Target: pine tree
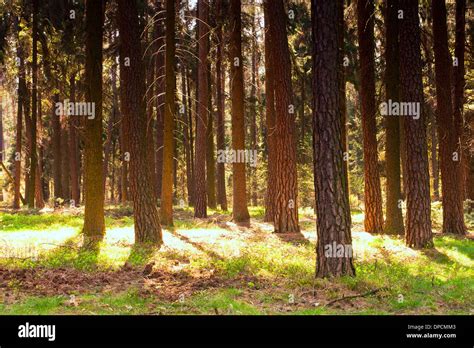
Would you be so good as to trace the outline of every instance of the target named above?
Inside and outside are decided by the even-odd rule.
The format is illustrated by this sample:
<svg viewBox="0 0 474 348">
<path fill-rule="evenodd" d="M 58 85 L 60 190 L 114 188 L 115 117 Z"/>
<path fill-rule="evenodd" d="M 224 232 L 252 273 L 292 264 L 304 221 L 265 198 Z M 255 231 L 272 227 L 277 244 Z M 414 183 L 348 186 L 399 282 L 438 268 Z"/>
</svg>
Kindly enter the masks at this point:
<svg viewBox="0 0 474 348">
<path fill-rule="evenodd" d="M 313 88 L 314 98 L 313 119 L 314 131 L 313 135 L 314 151 L 314 177 L 316 196 L 317 228 L 317 262 L 316 277 L 327 277 L 347 275 L 355 275 L 355 269 L 353 265 L 351 232 L 350 225 L 350 209 L 343 157 L 343 132 L 341 102 L 342 98 L 339 79 L 344 75 L 339 70 L 343 69 L 341 55 L 342 51 L 340 35 L 343 35 L 342 26 L 339 22 L 343 19 L 338 13 L 343 0 L 324 1 L 312 0 L 313 52 Z M 335 245 L 344 249 L 344 255 L 337 257 L 326 253 L 327 249 Z"/>
</svg>

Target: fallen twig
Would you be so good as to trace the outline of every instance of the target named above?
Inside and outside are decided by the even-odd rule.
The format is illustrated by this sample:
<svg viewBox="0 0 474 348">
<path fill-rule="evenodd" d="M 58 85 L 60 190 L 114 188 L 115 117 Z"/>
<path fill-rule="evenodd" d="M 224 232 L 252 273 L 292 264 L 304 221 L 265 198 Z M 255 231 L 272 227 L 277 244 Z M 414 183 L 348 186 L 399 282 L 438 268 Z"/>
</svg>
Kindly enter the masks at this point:
<svg viewBox="0 0 474 348">
<path fill-rule="evenodd" d="M 328 306 L 336 302 L 347 299 L 352 299 L 362 297 L 364 297 L 375 294 L 376 293 L 383 290 L 387 290 L 386 286 L 381 288 L 378 288 L 367 292 L 362 294 L 348 296 L 344 296 L 340 298 L 335 299 L 327 303 L 326 306 Z"/>
</svg>

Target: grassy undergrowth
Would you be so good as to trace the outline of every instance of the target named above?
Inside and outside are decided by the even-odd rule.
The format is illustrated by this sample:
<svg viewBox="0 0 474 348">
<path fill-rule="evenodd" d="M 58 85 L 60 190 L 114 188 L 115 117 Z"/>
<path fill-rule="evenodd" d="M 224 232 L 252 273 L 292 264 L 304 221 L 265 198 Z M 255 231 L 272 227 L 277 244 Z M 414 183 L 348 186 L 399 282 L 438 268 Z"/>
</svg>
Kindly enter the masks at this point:
<svg viewBox="0 0 474 348">
<path fill-rule="evenodd" d="M 81 212 L 0 214 L 0 240 L 10 255 L 0 257 L 0 267 L 4 269 L 44 269 L 57 270 L 71 269 L 90 274 L 97 272 L 117 272 L 126 265 L 133 270 L 141 270 L 147 265 L 153 264 L 153 269 L 165 272 L 174 280 L 187 279 L 193 281 L 206 280 L 203 284 L 185 292 L 181 287 L 186 281 L 174 283 L 168 288 L 157 281 L 153 284 L 160 290 L 144 291 L 147 281 L 126 285 L 117 290 L 84 288 L 66 293 L 44 295 L 22 291 L 22 280 L 12 281 L 0 288 L 0 300 L 9 292 L 11 300 L 0 302 L 0 314 L 280 314 L 474 314 L 474 243 L 471 239 L 439 234 L 435 235 L 435 248 L 430 250 L 413 250 L 405 247 L 403 238 L 392 236 L 376 236 L 363 232 L 360 223 L 364 217 L 359 211 L 353 214 L 354 229 L 353 234 L 355 261 L 357 276 L 337 279 L 314 279 L 315 261 L 315 231 L 314 218 L 309 211 L 301 211 L 303 237 L 297 240 L 288 240 L 271 233 L 271 226 L 262 223 L 263 208 L 251 209 L 253 219 L 251 227 L 236 227 L 222 211 L 211 211 L 209 220 L 194 220 L 189 209 L 178 210 L 175 226 L 164 230 L 164 246 L 160 249 L 133 246 L 133 221 L 127 208 L 110 208 L 107 215 L 107 236 L 94 251 L 82 249 Z M 209 284 L 203 274 L 211 274 L 216 280 Z M 25 251 L 27 245 L 36 247 L 32 256 Z M 359 296 L 351 299 L 342 299 L 347 296 Z M 374 290 L 374 294 L 364 295 Z"/>
</svg>

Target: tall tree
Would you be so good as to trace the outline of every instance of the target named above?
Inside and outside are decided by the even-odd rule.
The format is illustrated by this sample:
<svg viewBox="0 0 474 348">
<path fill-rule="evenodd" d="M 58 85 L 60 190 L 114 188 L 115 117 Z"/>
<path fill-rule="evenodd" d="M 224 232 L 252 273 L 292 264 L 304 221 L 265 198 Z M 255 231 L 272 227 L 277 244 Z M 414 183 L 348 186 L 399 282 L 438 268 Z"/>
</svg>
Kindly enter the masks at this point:
<svg viewBox="0 0 474 348">
<path fill-rule="evenodd" d="M 386 171 L 387 178 L 386 185 L 386 219 L 384 229 L 384 233 L 391 234 L 404 234 L 404 229 L 402 212 L 400 203 L 401 197 L 400 144 L 400 122 L 398 117 L 387 115 L 385 119 L 386 143 L 385 151 Z M 399 71 L 398 14 L 398 0 L 386 0 L 385 17 L 385 60 L 386 64 L 385 69 L 385 92 L 387 101 L 399 102 Z"/>
<path fill-rule="evenodd" d="M 17 58 L 19 62 L 18 87 L 16 127 L 15 150 L 15 162 L 14 193 L 13 209 L 20 209 L 21 191 L 21 164 L 22 142 L 23 105 L 26 85 L 25 80 L 25 69 L 23 49 L 20 39 L 20 30 L 19 19 L 15 17 L 15 21 L 17 32 L 17 38 L 18 42 L 17 49 Z"/>
<path fill-rule="evenodd" d="M 313 66 L 313 119 L 314 131 L 313 135 L 314 153 L 314 177 L 316 196 L 317 228 L 317 277 L 326 277 L 348 275 L 355 275 L 355 269 L 353 265 L 351 229 L 350 210 L 347 186 L 347 181 L 344 177 L 342 115 L 340 106 L 342 98 L 339 79 L 344 75 L 339 71 L 343 69 L 341 55 L 342 51 L 340 35 L 343 35 L 342 26 L 339 21 L 343 19 L 338 13 L 343 0 L 324 1 L 312 0 Z M 336 257 L 331 253 L 325 252 L 334 245 L 343 248 L 346 252 Z"/>
<path fill-rule="evenodd" d="M 462 182 L 460 161 L 461 155 L 457 146 L 459 133 L 454 117 L 451 89 L 451 62 L 448 44 L 447 27 L 447 20 L 445 0 L 432 0 L 432 6 L 433 28 L 433 38 L 435 62 L 435 71 L 437 106 L 437 115 L 438 137 L 440 141 L 440 163 L 442 187 L 443 222 L 443 233 L 466 234 L 466 229 L 464 222 L 462 192 Z"/>
<path fill-rule="evenodd" d="M 166 40 L 165 38 L 166 49 L 165 70 L 166 82 L 165 103 L 163 153 L 163 167 L 161 197 L 161 220 L 164 225 L 173 225 L 173 163 L 174 151 L 175 105 L 176 86 L 175 65 L 175 8 L 173 0 L 166 0 Z"/>
<path fill-rule="evenodd" d="M 268 154 L 267 163 L 267 187 L 265 197 L 265 211 L 264 222 L 273 222 L 274 214 L 275 196 L 276 192 L 275 188 L 276 172 L 274 169 L 275 155 L 274 141 L 275 136 L 274 132 L 275 122 L 275 106 L 273 68 L 271 53 L 272 40 L 270 30 L 268 6 L 264 6 L 264 15 L 265 27 L 264 44 L 265 66 L 265 97 L 266 101 L 265 106 L 265 116 L 266 136 L 267 150 Z"/>
<path fill-rule="evenodd" d="M 85 209 L 83 233 L 91 240 L 93 241 L 102 239 L 105 232 L 104 203 L 103 166 L 102 125 L 102 48 L 104 13 L 104 5 L 102 2 L 86 1 L 86 57 L 85 80 L 85 95 L 88 102 L 94 103 L 95 111 L 95 118 L 85 120 L 84 139 L 84 195 Z"/>
<path fill-rule="evenodd" d="M 124 116 L 125 128 L 128 132 L 130 155 L 130 185 L 134 211 L 135 243 L 145 243 L 162 244 L 162 234 L 158 210 L 154 200 L 153 183 L 153 176 L 147 163 L 147 137 L 147 123 L 146 106 L 144 98 L 145 92 L 145 78 L 140 38 L 140 31 L 137 0 L 118 0 L 118 18 L 120 37 L 120 69 L 121 89 L 120 93 L 122 113 Z"/>
<path fill-rule="evenodd" d="M 37 158 L 37 95 L 38 73 L 37 55 L 38 33 L 38 23 L 39 5 L 38 0 L 33 0 L 33 13 L 32 36 L 32 91 L 31 95 L 32 99 L 32 108 L 31 119 L 29 120 L 30 130 L 30 159 L 29 178 L 27 185 L 30 193 L 27 198 L 27 203 L 30 209 L 35 207 L 35 193 Z M 25 116 L 29 118 L 29 115 Z"/>
<path fill-rule="evenodd" d="M 250 151 L 256 151 L 257 143 L 257 99 L 258 59 L 258 48 L 256 28 L 256 9 L 255 0 L 252 0 L 251 7 L 251 48 L 252 52 L 251 59 L 251 75 L 250 98 L 249 102 L 250 104 L 249 116 L 250 126 Z M 257 181 L 256 166 L 249 166 L 250 184 L 250 188 L 251 204 L 256 207 L 257 203 Z"/>
<path fill-rule="evenodd" d="M 156 173 L 157 197 L 161 197 L 163 166 L 163 152 L 164 130 L 165 104 L 165 90 L 166 86 L 165 77 L 166 73 L 165 68 L 165 39 L 164 24 L 163 15 L 164 9 L 162 0 L 156 0 L 156 10 L 157 16 L 154 23 L 154 40 L 156 40 L 155 75 L 155 86 L 157 118 L 156 123 L 156 149 L 155 153 L 156 157 Z"/>
<path fill-rule="evenodd" d="M 198 57 L 199 61 L 198 66 L 198 80 L 197 87 L 199 91 L 197 101 L 196 128 L 196 137 L 195 174 L 195 209 L 194 216 L 200 218 L 207 217 L 207 192 L 206 169 L 207 133 L 208 103 L 208 95 L 209 91 L 208 78 L 208 71 L 209 35 L 209 4 L 208 0 L 198 0 L 197 4 L 198 8 Z"/>
<path fill-rule="evenodd" d="M 80 204 L 79 170 L 80 164 L 80 158 L 78 142 L 78 136 L 77 132 L 78 122 L 77 118 L 73 117 L 69 117 L 69 167 L 71 183 L 71 203 L 76 206 Z M 74 72 L 70 77 L 70 101 L 74 103 L 76 99 L 76 73 Z"/>
<path fill-rule="evenodd" d="M 269 28 L 271 39 L 271 61 L 273 68 L 275 111 L 274 137 L 273 141 L 275 158 L 272 169 L 276 171 L 275 184 L 276 193 L 274 203 L 273 219 L 275 232 L 282 233 L 288 233 L 299 232 L 297 190 L 296 150 L 295 133 L 295 112 L 296 108 L 293 103 L 293 94 L 291 78 L 291 65 L 286 28 L 287 18 L 282 0 L 270 2 L 265 0 L 264 4 L 268 9 Z"/>
<path fill-rule="evenodd" d="M 230 5 L 230 42 L 229 53 L 231 69 L 231 97 L 232 105 L 231 109 L 232 113 L 232 150 L 236 152 L 242 152 L 245 148 L 245 137 L 244 96 L 243 73 L 242 40 L 241 21 L 241 0 L 231 0 Z M 232 165 L 233 171 L 233 218 L 235 222 L 242 223 L 248 223 L 250 218 L 247 206 L 246 178 L 245 163 L 240 163 L 236 160 Z"/>
<path fill-rule="evenodd" d="M 216 133 L 217 149 L 221 151 L 225 151 L 225 133 L 224 114 L 225 104 L 224 96 L 225 98 L 224 87 L 224 70 L 222 65 L 224 44 L 223 37 L 223 21 L 224 21 L 222 0 L 216 0 L 217 25 L 216 28 L 217 48 L 216 67 L 215 71 L 216 75 L 216 107 L 217 111 L 216 118 L 217 127 Z M 217 161 L 217 202 L 220 206 L 222 210 L 227 211 L 227 204 L 225 178 L 225 164 L 221 161 Z"/>
<path fill-rule="evenodd" d="M 411 247 L 420 248 L 432 246 L 432 235 L 430 215 L 430 194 L 428 154 L 426 133 L 425 110 L 422 80 L 422 65 L 420 47 L 420 33 L 418 9 L 418 0 L 399 0 L 403 18 L 400 22 L 399 35 L 401 101 L 416 103 L 420 106 L 420 117 L 416 119 L 410 116 L 403 119 L 405 133 L 406 163 L 406 193 L 407 205 L 406 228 L 406 244 Z"/>
<path fill-rule="evenodd" d="M 457 142 L 457 150 L 460 154 L 461 158 L 461 186 L 463 198 L 465 197 L 466 185 L 466 181 L 465 168 L 467 168 L 466 163 L 468 159 L 468 151 L 467 146 L 464 146 L 465 142 L 463 114 L 464 100 L 465 76 L 465 66 L 464 62 L 465 56 L 465 40 L 466 42 L 465 26 L 466 0 L 456 0 L 456 22 L 455 45 L 455 61 L 453 78 L 454 76 L 454 90 L 453 101 L 454 113 L 455 135 Z"/>
<path fill-rule="evenodd" d="M 373 0 L 358 0 L 357 4 L 358 24 L 359 57 L 360 61 L 360 92 L 363 135 L 364 169 L 364 199 L 365 213 L 364 226 L 366 231 L 373 233 L 382 233 L 383 225 L 382 200 L 378 167 L 376 129 L 375 81 L 375 68 L 374 51 L 375 47 L 374 30 L 374 4 Z"/>
<path fill-rule="evenodd" d="M 211 65 L 211 59 L 208 62 L 208 80 L 209 88 L 207 110 L 208 108 L 208 120 L 206 132 L 207 145 L 206 150 L 206 170 L 207 192 L 207 201 L 209 208 L 216 209 L 217 205 L 216 194 L 216 180 L 215 169 L 216 167 L 214 135 L 214 121 L 213 117 L 212 94 L 213 77 L 211 73 L 212 68 Z"/>
</svg>

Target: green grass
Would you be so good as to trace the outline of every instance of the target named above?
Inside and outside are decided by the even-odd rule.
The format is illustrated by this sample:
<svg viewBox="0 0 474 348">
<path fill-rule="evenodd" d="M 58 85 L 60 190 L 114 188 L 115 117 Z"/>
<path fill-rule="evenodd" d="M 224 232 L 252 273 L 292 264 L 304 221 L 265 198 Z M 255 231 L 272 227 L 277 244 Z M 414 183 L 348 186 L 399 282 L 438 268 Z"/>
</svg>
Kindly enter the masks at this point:
<svg viewBox="0 0 474 348">
<path fill-rule="evenodd" d="M 76 293 L 77 306 L 66 305 L 69 296 L 20 296 L 14 303 L 0 304 L 0 314 L 207 314 L 297 314 L 306 315 L 331 314 L 471 314 L 474 307 L 474 244 L 472 240 L 448 235 L 434 235 L 435 248 L 430 250 L 413 250 L 405 247 L 403 238 L 392 236 L 374 236 L 361 232 L 353 232 L 354 244 L 356 277 L 343 277 L 339 279 L 314 279 L 315 259 L 314 237 L 303 243 L 291 243 L 270 233 L 259 230 L 234 230 L 221 227 L 212 221 L 194 220 L 187 209 L 178 210 L 179 216 L 171 233 L 164 230 L 169 244 L 159 250 L 153 247 L 133 246 L 132 220 L 125 206 L 107 212 L 107 239 L 101 242 L 95 250 L 82 249 L 80 231 L 83 217 L 66 213 L 22 214 L 0 214 L 0 225 L 5 238 L 33 238 L 37 236 L 52 237 L 66 229 L 75 229 L 54 247 L 41 253 L 37 260 L 0 259 L 1 267 L 16 268 L 72 268 L 86 272 L 101 270 L 116 270 L 126 263 L 140 270 L 153 260 L 156 269 L 175 274 L 178 280 L 182 276 L 198 277 L 203 273 L 212 272 L 219 281 L 215 285 L 198 288 L 179 299 L 165 301 L 132 286 L 122 288 L 118 294 L 105 291 Z M 328 302 L 349 295 L 362 294 L 378 288 L 377 294 L 348 300 L 337 301 L 337 305 L 325 306 Z M 313 212 L 303 210 L 301 214 L 305 219 L 301 229 L 314 233 L 314 222 L 308 218 Z M 8 287 L 12 292 L 21 293 L 21 280 L 9 282 Z M 249 211 L 259 222 L 263 214 L 263 209 L 257 207 Z M 210 241 L 200 235 L 211 229 L 208 235 L 216 239 Z M 353 221 L 363 219 L 362 213 L 354 212 Z M 306 294 L 315 291 L 315 299 Z M 294 297 L 296 302 L 290 304 L 289 297 Z M 223 213 L 215 210 L 210 215 Z"/>
</svg>

